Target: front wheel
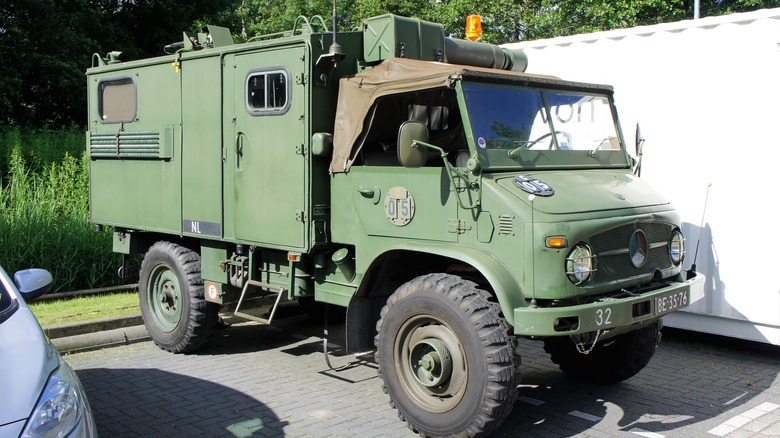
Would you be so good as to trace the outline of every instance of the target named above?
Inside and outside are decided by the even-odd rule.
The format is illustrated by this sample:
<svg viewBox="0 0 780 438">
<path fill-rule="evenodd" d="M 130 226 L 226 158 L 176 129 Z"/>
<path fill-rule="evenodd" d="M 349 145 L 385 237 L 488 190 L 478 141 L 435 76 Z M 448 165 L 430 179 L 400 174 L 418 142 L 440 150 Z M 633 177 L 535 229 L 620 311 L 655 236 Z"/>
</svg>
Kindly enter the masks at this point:
<svg viewBox="0 0 780 438">
<path fill-rule="evenodd" d="M 218 319 L 219 305 L 205 301 L 199 254 L 175 244 L 161 241 L 152 245 L 146 254 L 142 263 L 139 276 L 139 297 L 141 313 L 148 331 L 153 341 L 163 349 L 176 353 L 184 353 L 194 351 L 202 345 L 215 326 Z"/>
<path fill-rule="evenodd" d="M 559 365 L 560 369 L 571 376 L 584 380 L 596 383 L 607 384 L 617 383 L 632 377 L 640 371 L 648 364 L 661 340 L 661 319 L 642 328 L 620 335 L 596 345 L 588 354 L 581 354 L 572 340 L 568 337 L 551 338 L 544 341 L 544 350 L 549 353 L 553 362 Z"/>
<path fill-rule="evenodd" d="M 391 404 L 412 429 L 424 436 L 475 436 L 490 433 L 506 418 L 516 397 L 519 380 L 515 350 L 516 340 L 509 333 L 509 326 L 501 315 L 497 304 L 489 301 L 490 294 L 477 288 L 476 284 L 451 275 L 432 274 L 417 278 L 403 285 L 390 297 L 382 310 L 375 339 L 377 361 L 385 392 L 389 395 Z"/>
</svg>

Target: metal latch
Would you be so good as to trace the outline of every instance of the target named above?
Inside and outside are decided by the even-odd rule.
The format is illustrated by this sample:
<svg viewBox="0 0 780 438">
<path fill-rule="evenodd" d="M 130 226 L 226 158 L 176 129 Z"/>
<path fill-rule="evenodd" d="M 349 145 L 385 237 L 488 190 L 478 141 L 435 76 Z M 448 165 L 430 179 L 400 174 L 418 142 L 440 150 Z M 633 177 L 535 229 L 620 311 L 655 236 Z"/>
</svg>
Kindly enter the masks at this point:
<svg viewBox="0 0 780 438">
<path fill-rule="evenodd" d="M 467 231 L 471 230 L 471 225 L 466 224 L 465 221 L 460 220 L 456 219 L 449 219 L 448 222 L 448 232 L 452 233 L 461 234 L 465 233 Z"/>
</svg>

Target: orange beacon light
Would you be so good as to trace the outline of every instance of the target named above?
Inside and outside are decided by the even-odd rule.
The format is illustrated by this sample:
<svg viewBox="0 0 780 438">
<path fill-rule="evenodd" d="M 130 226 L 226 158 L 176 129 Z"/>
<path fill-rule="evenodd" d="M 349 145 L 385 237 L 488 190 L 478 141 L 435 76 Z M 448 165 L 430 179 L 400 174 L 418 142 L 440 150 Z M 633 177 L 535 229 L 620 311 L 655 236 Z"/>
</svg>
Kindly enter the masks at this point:
<svg viewBox="0 0 780 438">
<path fill-rule="evenodd" d="M 466 31 L 465 29 L 466 38 L 471 41 L 475 41 L 481 37 L 482 33 L 481 23 L 481 19 L 480 15 L 470 15 L 466 17 Z"/>
</svg>

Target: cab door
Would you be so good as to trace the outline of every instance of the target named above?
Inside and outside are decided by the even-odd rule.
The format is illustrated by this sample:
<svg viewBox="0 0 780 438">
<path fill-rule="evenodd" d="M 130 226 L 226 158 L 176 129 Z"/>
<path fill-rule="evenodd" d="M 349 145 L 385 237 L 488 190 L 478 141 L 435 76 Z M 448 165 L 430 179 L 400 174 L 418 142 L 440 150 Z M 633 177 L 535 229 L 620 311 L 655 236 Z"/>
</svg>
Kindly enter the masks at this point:
<svg viewBox="0 0 780 438">
<path fill-rule="evenodd" d="M 364 233 L 368 235 L 419 240 L 457 241 L 458 205 L 444 167 L 436 167 L 411 169 L 400 166 L 353 166 L 347 176 L 351 183 L 351 195 L 355 213 Z"/>
<path fill-rule="evenodd" d="M 229 56 L 226 60 L 225 88 L 231 98 L 226 98 L 224 112 L 226 120 L 224 162 L 224 206 L 225 238 L 290 249 L 304 249 L 307 243 L 308 193 L 309 189 L 305 145 L 309 134 L 307 109 L 309 96 L 306 87 L 307 70 L 306 61 L 308 57 L 305 44 Z"/>
</svg>

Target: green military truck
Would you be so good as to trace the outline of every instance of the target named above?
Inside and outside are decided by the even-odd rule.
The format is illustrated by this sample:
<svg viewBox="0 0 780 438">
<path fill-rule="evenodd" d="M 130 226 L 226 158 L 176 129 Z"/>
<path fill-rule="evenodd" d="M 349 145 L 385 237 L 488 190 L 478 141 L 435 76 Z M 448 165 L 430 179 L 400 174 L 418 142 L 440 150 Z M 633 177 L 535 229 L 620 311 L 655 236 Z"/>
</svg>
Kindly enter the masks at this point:
<svg viewBox="0 0 780 438">
<path fill-rule="evenodd" d="M 329 31 L 322 17 L 300 18 L 292 30 L 234 45 L 228 29 L 212 27 L 202 34 L 184 33 L 182 42 L 166 47 L 167 56 L 120 63 L 114 51 L 105 58 L 95 55 L 87 73 L 89 109 L 86 146 L 90 159 L 90 220 L 113 231 L 113 250 L 124 255 L 144 254 L 139 277 L 140 302 L 145 325 L 157 346 L 178 354 L 200 348 L 216 325 L 221 304 L 239 302 L 236 314 L 256 318 L 240 311 L 243 300 L 259 296 L 345 307 L 348 351 L 376 350 L 379 373 L 391 403 L 412 429 L 425 436 L 480 435 L 493 431 L 510 412 L 518 391 L 520 359 L 516 350 L 516 337 L 540 340 L 563 372 L 599 383 L 619 382 L 634 375 L 648 363 L 660 339 L 661 315 L 684 307 L 702 296 L 704 277 L 683 269 L 684 240 L 675 208 L 634 174 L 638 164 L 627 151 L 615 111 L 612 88 L 523 73 L 525 55 L 487 44 L 446 38 L 441 25 L 389 15 L 367 19 L 359 29 L 346 32 Z"/>
</svg>

